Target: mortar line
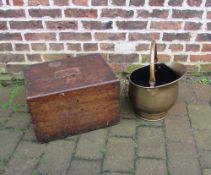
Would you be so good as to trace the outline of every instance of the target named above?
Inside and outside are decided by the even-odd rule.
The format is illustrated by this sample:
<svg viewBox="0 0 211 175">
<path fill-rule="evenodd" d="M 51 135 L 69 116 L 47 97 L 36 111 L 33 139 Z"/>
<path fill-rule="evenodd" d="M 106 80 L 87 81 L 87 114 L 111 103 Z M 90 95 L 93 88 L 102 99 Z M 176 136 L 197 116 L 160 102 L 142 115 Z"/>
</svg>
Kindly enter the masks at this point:
<svg viewBox="0 0 211 175">
<path fill-rule="evenodd" d="M 101 162 L 100 170 L 100 174 L 104 175 L 102 174 L 104 174 L 104 165 L 105 157 L 107 152 L 107 147 L 110 133 L 110 128 L 108 128 L 107 131 L 107 136 L 105 142 L 104 148 L 106 151 L 106 153 L 103 154 Z"/>
<path fill-rule="evenodd" d="M 203 171 L 201 161 L 199 159 L 200 155 L 198 146 L 197 145 L 196 139 L 194 134 L 193 130 L 192 130 L 191 134 L 193 138 L 195 146 L 194 146 L 196 150 L 197 154 L 197 160 L 199 164 L 200 170 L 201 175 L 203 174 Z M 189 113 L 188 107 L 188 103 L 186 101 L 186 105 L 187 115 L 190 125 L 191 129 L 193 129 L 194 129 L 192 125 L 192 124 Z M 198 102 L 198 99 L 197 100 Z"/>
<path fill-rule="evenodd" d="M 81 136 L 79 136 L 81 135 L 77 136 L 75 143 L 74 149 L 71 155 L 69 164 L 67 169 L 65 175 L 67 175 L 70 170 L 71 172 L 71 166 L 72 162 L 74 159 L 78 145 L 79 140 Z"/>
<path fill-rule="evenodd" d="M 167 140 L 168 142 L 167 138 L 167 134 L 165 121 L 163 121 L 163 127 L 162 128 L 164 136 L 165 143 L 165 147 L 166 161 L 167 174 L 170 175 L 169 160 L 168 152 L 167 145 Z"/>
</svg>

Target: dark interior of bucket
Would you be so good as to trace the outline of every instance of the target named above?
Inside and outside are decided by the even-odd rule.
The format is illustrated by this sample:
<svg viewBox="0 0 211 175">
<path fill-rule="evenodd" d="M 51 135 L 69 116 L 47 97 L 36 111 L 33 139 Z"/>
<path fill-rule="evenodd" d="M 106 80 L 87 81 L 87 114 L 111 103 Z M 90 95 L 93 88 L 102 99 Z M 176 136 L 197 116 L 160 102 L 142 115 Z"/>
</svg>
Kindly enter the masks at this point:
<svg viewBox="0 0 211 175">
<path fill-rule="evenodd" d="M 178 74 L 166 65 L 163 63 L 158 63 L 156 64 L 155 65 L 155 74 L 156 82 L 155 86 L 158 86 L 166 84 L 171 82 L 174 81 L 180 77 Z M 131 81 L 138 85 L 147 87 L 151 86 L 149 84 L 150 70 L 150 66 L 146 66 L 146 67 L 141 68 L 133 72 L 130 77 Z"/>
</svg>

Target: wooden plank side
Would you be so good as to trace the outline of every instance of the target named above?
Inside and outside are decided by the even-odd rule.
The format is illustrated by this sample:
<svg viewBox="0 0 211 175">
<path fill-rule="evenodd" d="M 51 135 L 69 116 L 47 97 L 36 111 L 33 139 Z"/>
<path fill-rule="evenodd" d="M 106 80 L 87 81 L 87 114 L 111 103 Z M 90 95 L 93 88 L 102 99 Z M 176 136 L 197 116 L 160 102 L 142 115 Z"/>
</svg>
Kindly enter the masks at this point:
<svg viewBox="0 0 211 175">
<path fill-rule="evenodd" d="M 46 141 L 65 136 L 79 133 L 99 128 L 104 127 L 115 124 L 119 121 L 120 113 L 120 86 L 118 81 L 113 83 L 82 89 L 65 93 L 66 94 L 60 94 L 34 99 L 29 101 L 30 111 L 31 109 L 33 123 L 35 124 L 35 129 L 38 140 L 42 141 Z"/>
</svg>

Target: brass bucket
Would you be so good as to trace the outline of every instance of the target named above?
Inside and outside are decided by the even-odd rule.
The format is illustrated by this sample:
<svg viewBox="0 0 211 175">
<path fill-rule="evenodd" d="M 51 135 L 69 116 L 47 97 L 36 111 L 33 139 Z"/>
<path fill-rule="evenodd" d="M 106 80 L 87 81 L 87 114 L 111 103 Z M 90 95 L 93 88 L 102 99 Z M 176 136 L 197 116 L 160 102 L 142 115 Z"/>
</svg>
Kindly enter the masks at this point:
<svg viewBox="0 0 211 175">
<path fill-rule="evenodd" d="M 150 65 L 137 69 L 130 74 L 129 79 L 129 98 L 133 108 L 136 113 L 142 118 L 149 121 L 155 121 L 160 120 L 164 118 L 168 110 L 175 104 L 178 94 L 178 81 L 183 77 L 186 72 L 186 68 L 184 65 L 177 63 L 170 63 L 166 64 L 162 63 L 158 63 L 156 44 L 157 43 L 153 42 L 151 44 L 150 61 Z"/>
</svg>

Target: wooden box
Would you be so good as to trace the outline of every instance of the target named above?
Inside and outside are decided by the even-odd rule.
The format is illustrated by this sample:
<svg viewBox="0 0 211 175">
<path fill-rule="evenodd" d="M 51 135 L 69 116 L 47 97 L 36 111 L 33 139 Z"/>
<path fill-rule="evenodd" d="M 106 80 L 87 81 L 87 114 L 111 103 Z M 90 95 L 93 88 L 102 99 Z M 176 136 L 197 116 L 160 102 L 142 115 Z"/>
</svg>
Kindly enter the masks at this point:
<svg viewBox="0 0 211 175">
<path fill-rule="evenodd" d="M 32 117 L 32 121 L 34 125 L 35 133 L 38 140 L 44 142 L 88 131 L 113 125 L 119 122 L 120 118 L 120 85 L 119 81 L 106 63 L 101 57 L 102 56 L 96 54 L 94 55 L 90 55 L 50 62 L 33 65 L 27 67 L 24 72 L 26 88 L 26 97 Z"/>
</svg>

